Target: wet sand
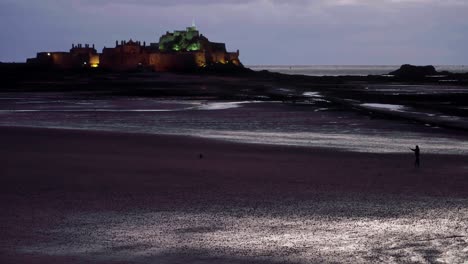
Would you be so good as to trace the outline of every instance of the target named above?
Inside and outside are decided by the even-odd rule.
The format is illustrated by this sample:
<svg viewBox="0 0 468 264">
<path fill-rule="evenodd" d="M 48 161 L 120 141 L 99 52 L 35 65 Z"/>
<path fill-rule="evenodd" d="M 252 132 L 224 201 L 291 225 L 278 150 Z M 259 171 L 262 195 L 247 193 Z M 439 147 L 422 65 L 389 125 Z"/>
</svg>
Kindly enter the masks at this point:
<svg viewBox="0 0 468 264">
<path fill-rule="evenodd" d="M 311 148 L 241 144 L 190 137 L 24 128 L 2 128 L 0 132 L 0 204 L 2 212 L 0 219 L 0 262 L 5 263 L 191 263 L 283 263 L 407 261 L 460 263 L 468 259 L 468 156 L 422 154 L 420 170 L 413 168 L 413 154 L 390 154 L 358 153 Z"/>
</svg>

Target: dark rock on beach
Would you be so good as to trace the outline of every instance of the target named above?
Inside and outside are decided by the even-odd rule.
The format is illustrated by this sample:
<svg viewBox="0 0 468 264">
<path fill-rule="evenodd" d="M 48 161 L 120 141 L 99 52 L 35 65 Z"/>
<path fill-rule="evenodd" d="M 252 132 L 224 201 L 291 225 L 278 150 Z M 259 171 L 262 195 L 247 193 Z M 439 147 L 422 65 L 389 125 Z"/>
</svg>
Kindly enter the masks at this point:
<svg viewBox="0 0 468 264">
<path fill-rule="evenodd" d="M 408 79 L 419 79 L 424 78 L 428 76 L 440 74 L 435 68 L 435 67 L 431 65 L 425 66 L 416 66 L 408 64 L 404 64 L 406 65 L 403 65 L 397 70 L 389 73 L 390 75 L 394 75 L 396 77 Z"/>
</svg>

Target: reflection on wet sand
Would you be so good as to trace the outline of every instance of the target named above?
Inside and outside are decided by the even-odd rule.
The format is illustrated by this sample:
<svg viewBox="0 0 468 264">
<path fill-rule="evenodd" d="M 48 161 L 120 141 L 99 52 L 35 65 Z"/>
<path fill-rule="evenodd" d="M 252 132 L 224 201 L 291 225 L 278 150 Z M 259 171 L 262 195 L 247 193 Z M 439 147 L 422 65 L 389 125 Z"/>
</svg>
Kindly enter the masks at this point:
<svg viewBox="0 0 468 264">
<path fill-rule="evenodd" d="M 184 259 L 201 263 L 214 263 L 221 260 L 225 263 L 241 263 L 247 261 L 264 261 L 268 263 L 286 263 L 339 262 L 344 259 L 354 262 L 436 262 L 455 263 L 468 257 L 464 250 L 468 245 L 468 222 L 463 220 L 468 214 L 467 199 L 447 199 L 425 198 L 416 200 L 393 197 L 370 197 L 346 196 L 334 197 L 326 201 L 316 200 L 289 202 L 276 201 L 272 206 L 222 208 L 215 206 L 197 210 L 149 212 L 133 211 L 122 214 L 113 212 L 72 214 L 67 216 L 55 226 L 41 231 L 50 237 L 50 241 L 23 247 L 20 251 L 24 253 L 71 256 L 108 261 L 116 260 L 143 263 L 171 263 Z"/>
<path fill-rule="evenodd" d="M 465 137 L 439 131 L 432 125 L 426 128 L 400 121 L 370 119 L 366 116 L 340 108 L 328 101 L 322 93 L 304 91 L 305 103 L 288 104 L 272 101 L 226 101 L 204 100 L 160 99 L 141 97 L 110 97 L 86 98 L 72 94 L 34 93 L 24 97 L 19 97 L 15 94 L 4 94 L 0 106 L 0 125 L 65 128 L 140 133 L 189 135 L 240 142 L 333 148 L 363 152 L 397 153 L 407 151 L 407 146 L 418 143 L 424 146 L 425 151 L 429 153 L 462 154 L 468 151 Z M 454 119 L 436 112 L 418 112 L 413 108 L 401 105 L 377 103 L 363 103 L 352 101 L 353 105 L 372 111 L 397 113 L 402 116 L 423 116 L 425 123 L 430 124 L 428 119 L 436 120 L 440 119 L 461 123 L 462 119 Z"/>
</svg>

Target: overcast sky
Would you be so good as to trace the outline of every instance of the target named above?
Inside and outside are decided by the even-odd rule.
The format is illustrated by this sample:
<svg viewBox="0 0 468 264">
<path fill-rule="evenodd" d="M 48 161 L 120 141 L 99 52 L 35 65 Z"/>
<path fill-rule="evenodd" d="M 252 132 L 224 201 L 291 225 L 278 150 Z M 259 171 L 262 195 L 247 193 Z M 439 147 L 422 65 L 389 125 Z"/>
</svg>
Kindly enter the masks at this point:
<svg viewBox="0 0 468 264">
<path fill-rule="evenodd" d="M 0 20 L 1 40 L 0 61 L 24 61 L 28 57 L 34 57 L 37 51 L 64 51 L 69 49 L 72 43 L 95 43 L 99 51 L 105 46 L 114 46 L 116 40 L 130 39 L 156 43 L 163 33 L 190 26 L 193 18 L 200 31 L 213 42 L 225 42 L 229 51 L 240 50 L 242 62 L 247 65 L 258 64 L 313 65 L 336 64 L 367 64 L 374 65 L 411 63 L 416 64 L 468 64 L 468 0 L 237 0 L 7 0 L 0 0 Z"/>
</svg>

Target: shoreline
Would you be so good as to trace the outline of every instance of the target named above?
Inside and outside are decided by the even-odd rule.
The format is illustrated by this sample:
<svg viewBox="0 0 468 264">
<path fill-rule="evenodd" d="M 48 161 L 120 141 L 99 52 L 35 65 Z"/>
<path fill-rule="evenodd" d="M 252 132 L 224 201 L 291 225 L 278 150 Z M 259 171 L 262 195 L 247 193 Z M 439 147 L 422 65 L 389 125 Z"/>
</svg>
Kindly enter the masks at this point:
<svg viewBox="0 0 468 264">
<path fill-rule="evenodd" d="M 377 155 L 402 155 L 411 154 L 411 152 L 393 151 L 378 152 L 376 151 L 366 151 L 343 147 L 334 147 L 280 143 L 269 143 L 264 141 L 260 142 L 252 142 L 252 140 L 232 139 L 228 137 L 216 136 L 199 136 L 191 134 L 166 133 L 137 131 L 121 131 L 109 129 L 99 129 L 83 128 L 83 129 L 72 127 L 51 127 L 12 125 L 0 125 L 0 129 L 13 130 L 36 131 L 51 131 L 77 133 L 104 134 L 113 135 L 128 136 L 159 137 L 163 138 L 166 137 L 173 140 L 185 138 L 202 141 L 211 142 L 220 142 L 225 144 L 234 145 L 258 146 L 261 147 L 301 149 L 308 150 L 314 150 L 328 152 L 338 152 Z M 459 152 L 455 153 L 443 153 L 425 152 L 424 156 L 468 156 L 468 153 Z M 460 134 L 453 134 L 441 133 L 448 138 L 459 139 Z M 436 131 L 431 135 L 438 135 Z M 407 145 L 410 147 L 413 145 Z"/>
<path fill-rule="evenodd" d="M 257 158 L 261 157 L 262 161 L 271 168 L 274 162 L 267 159 L 271 156 L 279 158 L 283 162 L 288 161 L 295 164 L 293 157 L 307 163 L 316 159 L 324 161 L 328 165 L 335 160 L 339 162 L 340 158 L 358 171 L 349 173 L 356 174 L 362 173 L 361 169 L 368 169 L 372 168 L 376 170 L 376 175 L 389 169 L 389 166 L 395 166 L 406 175 L 412 175 L 416 173 L 433 173 L 436 177 L 449 178 L 443 175 L 443 171 L 432 163 L 437 160 L 441 165 L 445 162 L 452 163 L 458 163 L 458 167 L 453 168 L 446 172 L 459 173 L 463 174 L 468 170 L 468 166 L 463 162 L 467 155 L 422 153 L 422 168 L 418 170 L 413 168 L 413 155 L 408 149 L 408 153 L 379 153 L 357 152 L 339 149 L 316 147 L 285 145 L 277 145 L 237 142 L 220 139 L 215 139 L 186 135 L 175 135 L 106 131 L 54 128 L 10 127 L 0 127 L 0 133 L 4 147 L 2 152 L 3 158 L 7 157 L 8 150 L 15 152 L 19 146 L 25 147 L 29 146 L 33 149 L 40 147 L 33 145 L 32 140 L 40 140 L 42 148 L 49 141 L 53 142 L 57 140 L 63 141 L 61 146 L 52 155 L 59 155 L 61 150 L 67 153 L 74 151 L 73 147 L 82 144 L 75 155 L 91 154 L 90 150 L 97 150 L 104 155 L 111 155 L 108 149 L 110 143 L 114 151 L 117 147 L 123 152 L 127 146 L 133 152 L 137 152 L 140 146 L 143 153 L 152 153 L 160 158 L 164 158 L 160 150 L 151 148 L 145 145 L 146 141 L 161 147 L 170 154 L 191 151 L 191 159 L 198 160 L 198 155 L 203 153 L 203 161 L 207 160 L 210 152 L 223 155 L 233 155 L 245 163 L 247 158 L 252 156 Z M 355 161 L 370 160 L 377 163 L 366 165 L 356 165 Z M 459 190 L 463 190 L 462 196 L 468 195 L 468 188 L 463 189 L 461 185 Z M 83 146 L 87 146 L 91 149 L 82 154 Z M 120 152 L 123 158 L 130 158 L 124 153 Z M 296 170 L 295 174 L 300 174 L 304 169 Z M 229 160 L 221 159 L 223 163 L 229 164 Z M 37 150 L 46 152 L 49 150 L 41 148 Z M 403 175 L 399 175 L 400 180 L 404 179 Z M 366 175 L 366 177 L 375 177 L 375 175 Z M 437 195 L 444 192 L 436 191 Z M 191 146 L 186 149 L 183 145 Z M 188 166 L 193 165 L 191 160 Z M 341 169 L 335 168 L 339 173 Z M 109 167 L 112 164 L 104 164 Z"/>
</svg>

